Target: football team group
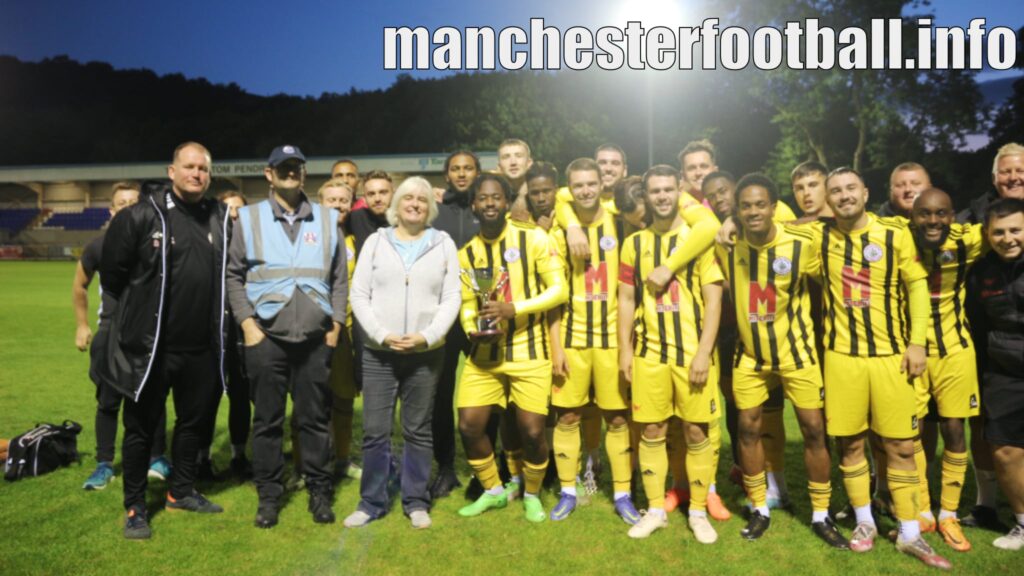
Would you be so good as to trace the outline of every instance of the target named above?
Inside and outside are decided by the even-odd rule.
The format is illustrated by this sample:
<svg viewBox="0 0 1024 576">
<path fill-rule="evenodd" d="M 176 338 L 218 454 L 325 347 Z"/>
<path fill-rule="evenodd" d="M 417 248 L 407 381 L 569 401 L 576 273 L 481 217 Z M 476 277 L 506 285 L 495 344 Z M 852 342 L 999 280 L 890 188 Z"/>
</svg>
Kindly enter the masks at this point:
<svg viewBox="0 0 1024 576">
<path fill-rule="evenodd" d="M 237 190 L 209 199 L 211 155 L 194 141 L 176 148 L 167 181 L 115 185 L 109 230 L 85 251 L 74 282 L 79 349 L 91 348 L 91 377 L 97 385 L 97 468 L 84 487 L 101 490 L 112 478 L 118 411 L 122 411 L 126 538 L 148 538 L 147 476 L 168 479 L 167 510 L 223 511 L 194 489 L 197 481 L 216 477 L 210 457 L 219 401 L 225 390 L 230 403 L 231 473 L 257 486 L 256 526 L 274 527 L 288 485 L 305 487 L 315 522 L 334 523 L 333 492 L 339 478 L 359 478 L 361 501 L 343 524 L 363 528 L 386 514 L 396 491 L 414 528 L 431 526 L 430 504 L 462 485 L 454 469 L 457 430 L 473 475 L 460 516 L 469 518 L 520 501 L 528 521 L 565 521 L 594 495 L 606 461 L 610 474 L 609 496 L 632 538 L 644 538 L 665 527 L 675 509 L 684 510 L 694 538 L 705 545 L 717 542 L 715 523 L 732 516 L 716 489 L 723 426 L 732 443 L 732 479 L 746 491 L 744 539 L 759 539 L 769 531 L 773 509 L 788 507 L 783 410 L 788 397 L 800 427 L 813 534 L 832 548 L 868 553 L 879 537 L 876 517 L 889 514 L 899 525 L 889 536 L 898 550 L 938 569 L 951 566 L 921 535 L 936 531 L 952 551 L 971 550 L 960 523 L 1004 532 L 992 545 L 1013 551 L 1024 547 L 1024 145 L 1005 144 L 992 161 L 992 188 L 958 213 L 949 194 L 933 186 L 926 167 L 909 161 L 892 169 L 887 200 L 870 211 L 868 187 L 857 170 L 804 161 L 790 172 L 795 214 L 772 179 L 758 172 L 737 177 L 719 168 L 716 148 L 706 140 L 690 142 L 679 154 L 679 166 L 656 165 L 632 176 L 623 149 L 609 144 L 559 170 L 550 163 L 533 160 L 528 143 L 511 138 L 499 146 L 497 172 L 484 172 L 474 152 L 458 150 L 444 162 L 445 190 L 414 176 L 394 185 L 386 171 L 360 172 L 353 160 L 338 160 L 316 200 L 305 195 L 306 158 L 296 146 L 275 147 L 267 164 L 268 197 L 250 206 Z M 98 272 L 104 300 L 95 339 L 87 321 L 85 293 Z M 362 469 L 351 462 L 354 398 L 363 394 Z M 291 394 L 294 475 L 287 481 L 282 447 L 287 395 Z M 169 394 L 175 403 L 172 469 L 163 455 L 164 408 Z M 969 461 L 973 459 L 978 501 L 962 520 L 958 516 Z M 939 503 L 934 509 L 927 475 L 941 434 Z M 391 454 L 391 434 L 398 401 L 404 446 L 400 459 Z M 546 480 L 560 484 L 559 501 L 546 512 L 539 496 Z M 832 460 L 837 462 L 848 504 L 832 499 Z M 1013 512 L 1013 528 L 1002 524 L 995 500 L 1000 489 Z M 854 529 L 844 535 L 834 517 L 849 518 Z"/>
</svg>

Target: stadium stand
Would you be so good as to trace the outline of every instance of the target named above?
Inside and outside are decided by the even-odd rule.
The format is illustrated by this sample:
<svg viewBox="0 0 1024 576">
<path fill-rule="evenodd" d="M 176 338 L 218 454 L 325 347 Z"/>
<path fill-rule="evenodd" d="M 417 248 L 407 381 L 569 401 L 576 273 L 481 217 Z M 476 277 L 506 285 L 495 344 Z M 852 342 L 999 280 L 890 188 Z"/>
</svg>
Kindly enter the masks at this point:
<svg viewBox="0 0 1024 576">
<path fill-rule="evenodd" d="M 98 230 L 102 228 L 110 218 L 109 210 L 106 208 L 86 208 L 81 211 L 69 212 L 56 212 L 49 218 L 42 223 L 41 228 L 55 228 L 67 230 Z"/>
<path fill-rule="evenodd" d="M 7 209 L 0 209 L 0 230 L 6 230 L 13 234 L 19 232 L 30 224 L 41 211 L 37 208 L 9 208 Z"/>
</svg>

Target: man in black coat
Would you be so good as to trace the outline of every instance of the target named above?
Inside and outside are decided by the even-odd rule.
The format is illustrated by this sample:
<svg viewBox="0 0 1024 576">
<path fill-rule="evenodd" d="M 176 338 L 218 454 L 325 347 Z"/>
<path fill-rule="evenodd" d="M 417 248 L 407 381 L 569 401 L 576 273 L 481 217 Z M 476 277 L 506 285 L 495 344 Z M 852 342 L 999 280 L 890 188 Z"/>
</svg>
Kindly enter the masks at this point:
<svg viewBox="0 0 1024 576">
<path fill-rule="evenodd" d="M 213 415 L 209 408 L 223 389 L 223 363 L 225 312 L 223 291 L 225 246 L 228 217 L 223 205 L 203 197 L 210 184 L 211 154 L 202 144 L 187 142 L 178 146 L 168 170 L 171 188 L 151 192 L 130 208 L 119 212 L 110 225 L 104 244 L 100 278 L 103 290 L 118 306 L 110 326 L 106 358 L 99 371 L 110 385 L 128 397 L 123 409 L 125 431 L 122 448 L 124 476 L 125 538 L 142 539 L 151 537 L 145 501 L 150 448 L 168 393 L 173 392 L 176 416 L 172 449 L 173 470 L 166 502 L 167 509 L 207 513 L 224 511 L 194 489 L 201 438 Z"/>
</svg>

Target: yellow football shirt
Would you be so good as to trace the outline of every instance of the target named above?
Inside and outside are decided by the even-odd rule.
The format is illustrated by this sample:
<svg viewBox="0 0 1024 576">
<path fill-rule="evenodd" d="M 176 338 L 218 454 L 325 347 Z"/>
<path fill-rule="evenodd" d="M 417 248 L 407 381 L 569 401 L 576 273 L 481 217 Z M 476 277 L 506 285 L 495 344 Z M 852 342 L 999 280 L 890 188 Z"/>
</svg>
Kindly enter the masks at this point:
<svg viewBox="0 0 1024 576">
<path fill-rule="evenodd" d="M 813 234 L 805 228 L 775 224 L 775 237 L 763 246 L 753 246 L 740 234 L 732 251 L 716 246 L 717 260 L 729 282 L 740 337 L 736 360 L 758 371 L 768 369 L 773 371 L 798 369 L 817 364 L 808 281 L 819 275 L 820 261 L 816 255 Z"/>
<path fill-rule="evenodd" d="M 898 218 L 883 218 L 868 212 L 868 222 L 863 228 L 846 233 L 839 230 L 831 220 L 811 223 L 805 227 L 812 230 L 821 260 L 824 298 L 825 344 L 828 350 L 859 357 L 873 357 L 899 354 L 905 349 L 909 336 L 909 322 L 905 284 L 928 277 L 927 272 L 919 260 L 912 234 L 905 220 Z"/>
<path fill-rule="evenodd" d="M 582 226 L 590 245 L 590 260 L 584 260 L 568 255 L 566 232 L 556 225 L 549 232 L 556 252 L 565 264 L 569 288 L 569 299 L 563 310 L 561 326 L 565 348 L 617 348 L 617 279 L 619 268 L 619 240 L 614 216 L 604 209 L 599 218 L 589 226 Z"/>
<path fill-rule="evenodd" d="M 713 251 L 709 249 L 684 267 L 672 280 L 662 295 L 656 297 L 648 291 L 643 280 L 652 269 L 660 265 L 686 241 L 690 228 L 684 224 L 668 233 L 660 234 L 649 228 L 633 234 L 624 241 L 620 255 L 619 282 L 635 289 L 636 314 L 634 356 L 648 359 L 664 364 L 672 363 L 678 366 L 687 366 L 698 349 L 703 324 L 704 303 L 701 286 L 723 281 L 723 275 L 715 261 Z"/>
<path fill-rule="evenodd" d="M 469 278 L 473 268 L 489 268 L 494 271 L 496 280 L 502 274 L 507 275 L 507 280 L 500 292 L 499 300 L 506 302 L 521 302 L 539 295 L 545 288 L 541 276 L 549 272 L 561 273 L 562 263 L 554 252 L 544 231 L 532 225 L 509 220 L 501 234 L 496 239 L 488 240 L 478 233 L 458 253 L 462 278 L 463 326 L 467 333 L 476 331 L 476 314 L 478 303 Z M 473 344 L 470 355 L 477 363 L 496 363 L 502 361 L 549 359 L 545 311 L 531 314 L 519 314 L 513 319 L 500 322 L 501 329 L 505 331 L 502 341 L 495 344 Z"/>
<path fill-rule="evenodd" d="M 983 254 L 984 240 L 981 224 L 963 225 L 954 223 L 946 240 L 937 250 L 920 249 L 921 260 L 928 273 L 928 281 L 931 300 L 931 311 L 927 336 L 927 349 L 930 356 L 943 357 L 971 346 L 971 336 L 965 313 L 966 287 L 965 281 L 968 269 Z"/>
</svg>

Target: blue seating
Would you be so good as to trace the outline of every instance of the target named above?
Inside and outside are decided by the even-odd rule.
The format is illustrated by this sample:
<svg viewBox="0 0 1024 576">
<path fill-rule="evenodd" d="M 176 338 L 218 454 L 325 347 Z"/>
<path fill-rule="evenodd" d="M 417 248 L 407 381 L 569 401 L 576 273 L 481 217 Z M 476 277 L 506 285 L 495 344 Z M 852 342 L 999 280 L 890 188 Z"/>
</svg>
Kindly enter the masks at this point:
<svg viewBox="0 0 1024 576">
<path fill-rule="evenodd" d="M 100 230 L 110 217 L 109 212 L 107 208 L 86 208 L 82 212 L 60 213 L 56 213 L 45 222 L 44 227 L 49 228 L 62 228 L 65 230 Z"/>
<path fill-rule="evenodd" d="M 40 212 L 38 208 L 17 208 L 15 209 L 0 209 L 0 229 L 9 231 L 13 233 L 19 232 L 30 224 Z"/>
</svg>

